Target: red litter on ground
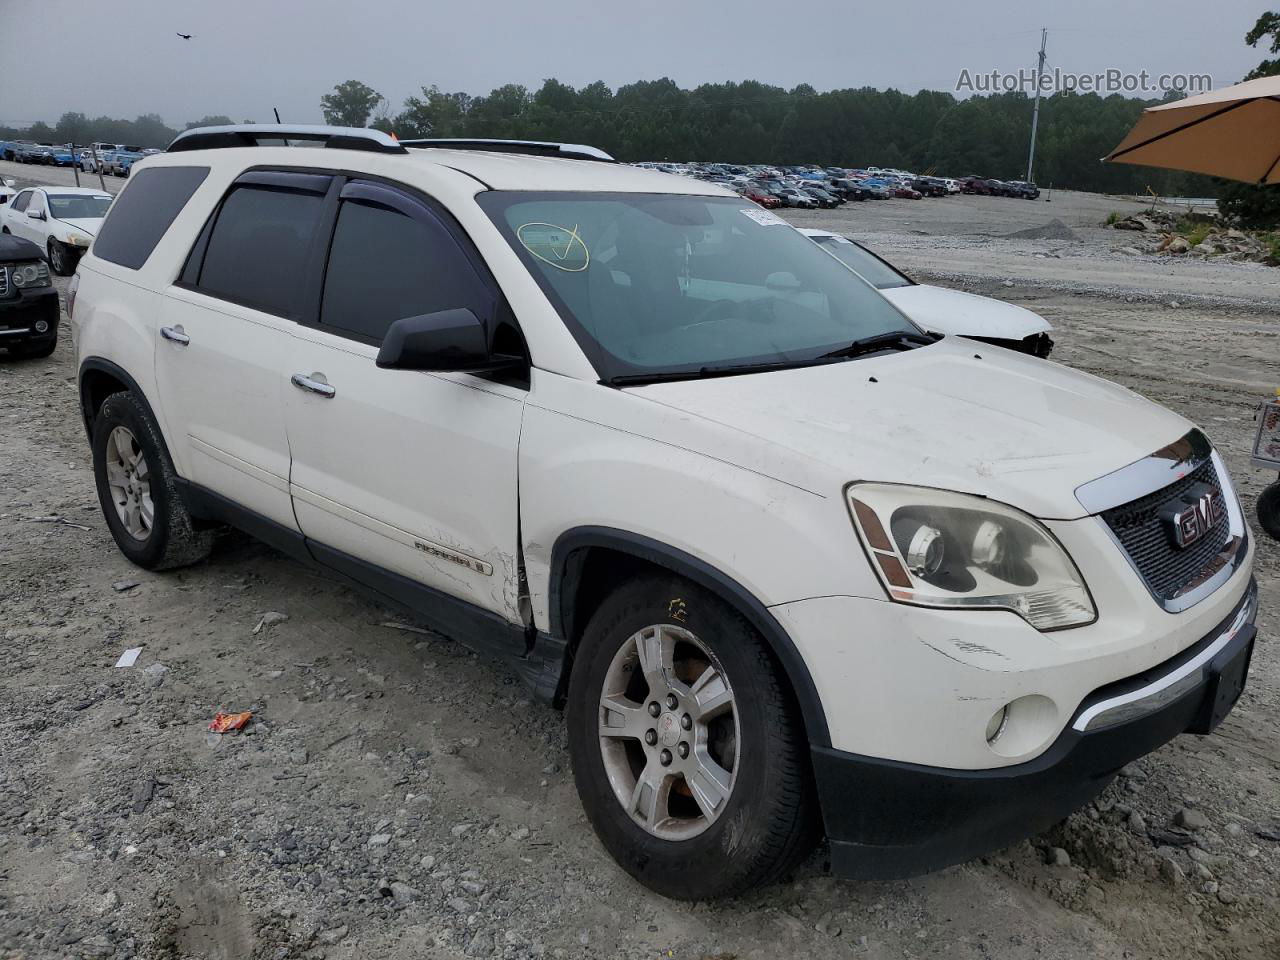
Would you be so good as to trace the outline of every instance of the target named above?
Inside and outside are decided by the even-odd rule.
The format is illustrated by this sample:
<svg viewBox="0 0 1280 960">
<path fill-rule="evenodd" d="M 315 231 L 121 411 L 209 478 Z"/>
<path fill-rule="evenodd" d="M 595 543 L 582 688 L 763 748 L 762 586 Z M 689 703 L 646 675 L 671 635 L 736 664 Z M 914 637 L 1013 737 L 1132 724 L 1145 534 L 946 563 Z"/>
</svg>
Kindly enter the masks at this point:
<svg viewBox="0 0 1280 960">
<path fill-rule="evenodd" d="M 212 732 L 220 734 L 240 730 L 248 723 L 253 716 L 249 710 L 244 712 L 227 714 L 223 713 L 217 713 L 208 728 Z"/>
</svg>

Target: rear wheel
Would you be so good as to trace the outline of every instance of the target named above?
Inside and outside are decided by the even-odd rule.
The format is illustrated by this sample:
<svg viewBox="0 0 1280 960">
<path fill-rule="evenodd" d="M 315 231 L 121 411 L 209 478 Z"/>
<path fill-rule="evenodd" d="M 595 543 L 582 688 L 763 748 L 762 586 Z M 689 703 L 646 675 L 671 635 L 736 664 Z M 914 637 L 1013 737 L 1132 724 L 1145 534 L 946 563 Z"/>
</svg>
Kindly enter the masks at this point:
<svg viewBox="0 0 1280 960">
<path fill-rule="evenodd" d="M 763 640 L 739 615 L 709 592 L 675 577 L 652 577 L 629 582 L 606 599 L 589 622 L 575 657 L 568 702 L 569 743 L 575 778 L 585 810 L 603 844 L 624 869 L 649 888 L 672 898 L 694 900 L 731 896 L 777 878 L 806 855 L 818 830 L 802 726 Z"/>
<path fill-rule="evenodd" d="M 160 437 L 160 432 L 143 403 L 131 392 L 120 392 L 107 397 L 94 422 L 92 450 L 96 484 L 104 517 L 119 548 L 132 562 L 147 569 L 164 569 L 187 565 L 205 558 L 211 550 L 212 532 L 197 530 L 178 492 L 175 473 Z"/>
<path fill-rule="evenodd" d="M 1260 524 L 1265 532 L 1273 538 L 1280 539 L 1280 482 L 1276 482 L 1265 489 L 1259 496 L 1257 502 L 1257 513 Z"/>
</svg>

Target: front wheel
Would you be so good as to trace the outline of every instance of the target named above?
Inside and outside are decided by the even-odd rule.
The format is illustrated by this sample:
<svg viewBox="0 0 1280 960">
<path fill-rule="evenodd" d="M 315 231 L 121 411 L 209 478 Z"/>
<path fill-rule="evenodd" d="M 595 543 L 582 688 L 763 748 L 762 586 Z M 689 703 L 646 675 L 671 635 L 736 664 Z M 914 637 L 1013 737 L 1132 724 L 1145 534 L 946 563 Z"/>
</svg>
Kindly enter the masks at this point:
<svg viewBox="0 0 1280 960">
<path fill-rule="evenodd" d="M 732 896 L 780 877 L 806 854 L 816 837 L 817 821 L 802 723 L 764 642 L 748 623 L 714 595 L 675 577 L 652 577 L 629 582 L 606 599 L 589 622 L 575 657 L 568 698 L 569 745 L 577 787 L 587 814 L 602 843 L 625 870 L 649 888 L 675 899 L 696 900 Z"/>
<path fill-rule="evenodd" d="M 50 267 L 53 273 L 58 276 L 69 276 L 75 270 L 75 257 L 64 244 L 52 238 L 48 242 L 48 251 Z"/>
<path fill-rule="evenodd" d="M 1276 539 L 1280 539 L 1280 482 L 1276 482 L 1268 487 L 1259 495 L 1256 508 L 1260 525 L 1269 536 Z"/>
</svg>

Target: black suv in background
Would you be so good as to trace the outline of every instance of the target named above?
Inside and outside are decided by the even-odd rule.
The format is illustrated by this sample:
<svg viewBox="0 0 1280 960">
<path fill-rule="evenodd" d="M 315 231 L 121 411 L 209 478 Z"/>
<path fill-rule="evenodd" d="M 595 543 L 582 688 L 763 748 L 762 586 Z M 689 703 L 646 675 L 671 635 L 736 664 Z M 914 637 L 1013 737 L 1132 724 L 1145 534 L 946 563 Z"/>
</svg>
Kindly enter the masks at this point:
<svg viewBox="0 0 1280 960">
<path fill-rule="evenodd" d="M 0 235 L 0 347 L 6 350 L 9 357 L 48 357 L 56 347 L 60 309 L 58 295 L 52 284 L 50 273 L 42 251 L 30 241 L 9 235 Z"/>
</svg>

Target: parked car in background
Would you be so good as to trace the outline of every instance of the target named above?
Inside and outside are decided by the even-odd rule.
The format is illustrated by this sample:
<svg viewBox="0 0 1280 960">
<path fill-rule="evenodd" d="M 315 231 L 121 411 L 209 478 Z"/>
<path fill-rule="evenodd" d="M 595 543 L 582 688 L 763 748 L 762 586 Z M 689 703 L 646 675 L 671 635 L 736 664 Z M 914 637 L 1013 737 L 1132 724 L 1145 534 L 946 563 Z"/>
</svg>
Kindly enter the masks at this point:
<svg viewBox="0 0 1280 960">
<path fill-rule="evenodd" d="M 785 206 L 789 207 L 807 209 L 816 209 L 820 203 L 813 197 L 796 187 L 784 186 L 779 189 L 776 194 Z"/>
<path fill-rule="evenodd" d="M 106 173 L 119 177 L 128 177 L 133 163 L 144 158 L 140 152 L 124 150 L 118 150 L 111 154 L 111 160 L 103 165 Z"/>
<path fill-rule="evenodd" d="M 1011 195 L 1026 199 L 1037 199 L 1040 194 L 1039 188 L 1033 183 L 1022 181 L 1011 181 L 1007 184 L 1011 189 Z"/>
<path fill-rule="evenodd" d="M 960 182 L 961 190 L 965 194 L 985 195 L 989 195 L 993 192 L 990 183 L 986 178 L 974 175 L 965 176 Z"/>
<path fill-rule="evenodd" d="M 961 335 L 1043 358 L 1048 356 L 1053 348 L 1052 327 L 1044 318 L 1024 308 L 998 300 L 947 288 L 919 283 L 862 245 L 841 235 L 827 231 L 805 228 L 800 231 L 861 276 L 921 327 L 933 333 Z"/>
<path fill-rule="evenodd" d="M 112 202 L 113 197 L 98 190 L 83 188 L 50 186 L 24 189 L 12 201 L 0 210 L 0 232 L 31 241 L 46 253 L 51 268 L 56 275 L 65 276 L 73 273 L 80 258 L 93 241 Z"/>
<path fill-rule="evenodd" d="M 804 193 L 816 200 L 820 208 L 828 209 L 838 207 L 842 201 L 836 196 L 815 183 L 812 185 L 808 185 L 798 188 Z"/>
<path fill-rule="evenodd" d="M 751 185 L 743 187 L 742 195 L 753 202 L 767 209 L 772 209 L 780 207 L 783 204 L 779 198 L 761 188 Z"/>
<path fill-rule="evenodd" d="M 0 234 L 0 347 L 10 359 L 49 356 L 56 347 L 60 310 L 59 297 L 54 287 L 40 247 L 30 241 L 10 235 Z"/>
<path fill-rule="evenodd" d="M 15 159 L 18 163 L 49 165 L 53 164 L 53 149 L 50 144 L 20 143 L 16 152 Z"/>
</svg>

